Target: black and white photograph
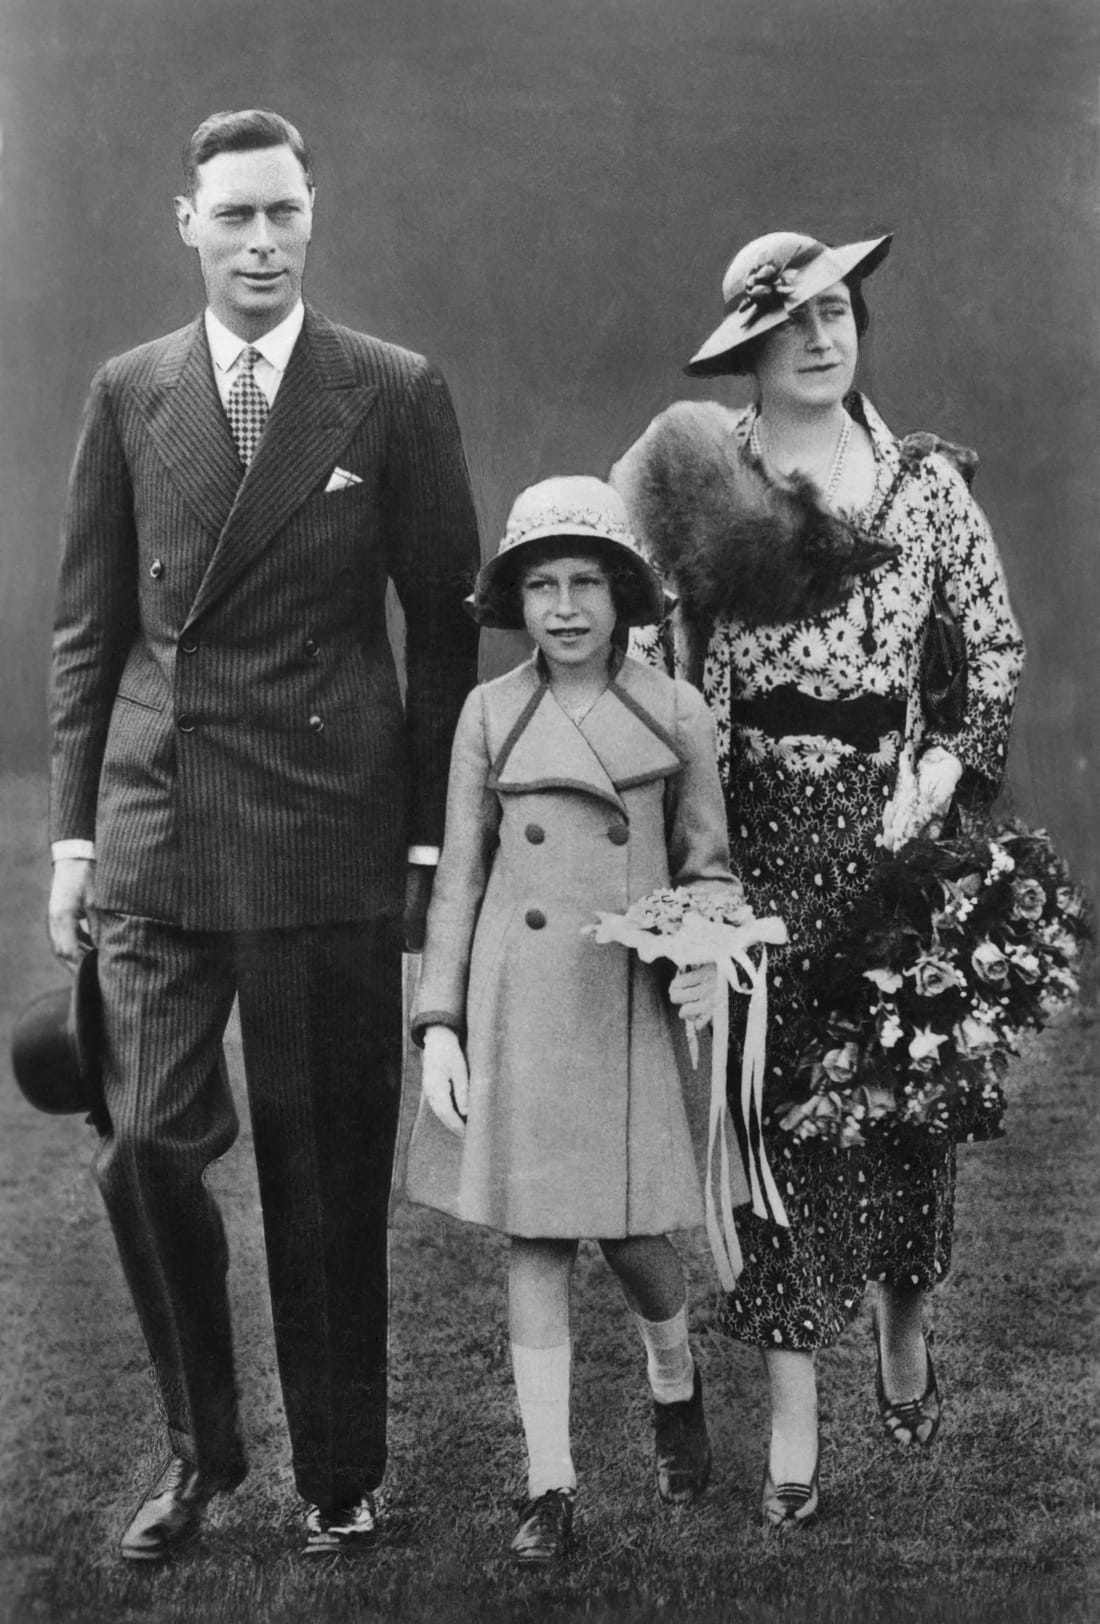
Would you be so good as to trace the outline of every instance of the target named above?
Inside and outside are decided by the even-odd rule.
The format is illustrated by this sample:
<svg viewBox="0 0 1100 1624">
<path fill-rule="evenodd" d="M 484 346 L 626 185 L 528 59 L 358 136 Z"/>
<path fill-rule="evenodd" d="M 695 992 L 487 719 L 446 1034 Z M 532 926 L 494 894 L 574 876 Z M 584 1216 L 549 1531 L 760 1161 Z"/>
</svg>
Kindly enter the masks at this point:
<svg viewBox="0 0 1100 1624">
<path fill-rule="evenodd" d="M 602 1619 L 621 1624 L 1089 1624 L 1100 1615 L 1098 988 L 1100 592 L 1100 12 L 1080 0 L 316 0 L 0 0 L 0 829 L 0 1622 L 11 1624 L 330 1624 Z"/>
</svg>

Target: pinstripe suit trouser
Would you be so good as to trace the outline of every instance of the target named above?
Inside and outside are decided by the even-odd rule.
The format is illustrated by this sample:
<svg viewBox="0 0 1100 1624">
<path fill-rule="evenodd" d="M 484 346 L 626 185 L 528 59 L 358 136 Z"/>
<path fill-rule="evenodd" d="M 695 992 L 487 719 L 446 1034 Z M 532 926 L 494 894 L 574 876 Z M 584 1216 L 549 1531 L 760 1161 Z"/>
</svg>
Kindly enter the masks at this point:
<svg viewBox="0 0 1100 1624">
<path fill-rule="evenodd" d="M 196 932 L 132 916 L 100 911 L 96 923 L 105 1026 L 105 1093 L 114 1131 L 101 1147 L 95 1168 L 152 1359 L 174 1450 L 215 1475 L 234 1473 L 242 1461 L 226 1278 L 227 1246 L 220 1213 L 204 1181 L 205 1170 L 233 1144 L 238 1126 L 221 1048 L 235 993 L 239 998 L 247 1089 L 261 1196 L 277 1357 L 299 1491 L 327 1511 L 348 1503 L 381 1481 L 386 1459 L 387 1206 L 399 1106 L 401 1017 L 399 933 L 392 919 L 256 932 Z"/>
</svg>

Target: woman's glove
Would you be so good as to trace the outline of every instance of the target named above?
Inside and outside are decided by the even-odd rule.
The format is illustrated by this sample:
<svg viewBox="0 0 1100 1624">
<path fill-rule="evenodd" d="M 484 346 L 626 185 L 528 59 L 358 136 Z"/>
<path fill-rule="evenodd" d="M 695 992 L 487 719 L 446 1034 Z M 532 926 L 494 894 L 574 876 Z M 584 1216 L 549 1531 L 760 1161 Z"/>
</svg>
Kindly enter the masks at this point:
<svg viewBox="0 0 1100 1624">
<path fill-rule="evenodd" d="M 421 1081 L 423 1093 L 435 1115 L 449 1131 L 460 1137 L 464 1136 L 468 1107 L 469 1081 L 467 1064 L 458 1035 L 451 1028 L 441 1025 L 431 1025 L 424 1031 Z"/>
<path fill-rule="evenodd" d="M 679 1018 L 691 1029 L 698 1030 L 710 1024 L 713 1018 L 717 985 L 717 970 L 715 964 L 709 963 L 680 970 L 672 980 L 669 990 L 670 1001 L 679 1008 Z"/>
<path fill-rule="evenodd" d="M 954 755 L 939 746 L 933 746 L 922 755 L 914 772 L 905 753 L 901 757 L 894 793 L 884 809 L 883 824 L 883 846 L 893 853 L 923 833 L 934 840 L 938 837 L 962 773 L 962 765 Z"/>
</svg>

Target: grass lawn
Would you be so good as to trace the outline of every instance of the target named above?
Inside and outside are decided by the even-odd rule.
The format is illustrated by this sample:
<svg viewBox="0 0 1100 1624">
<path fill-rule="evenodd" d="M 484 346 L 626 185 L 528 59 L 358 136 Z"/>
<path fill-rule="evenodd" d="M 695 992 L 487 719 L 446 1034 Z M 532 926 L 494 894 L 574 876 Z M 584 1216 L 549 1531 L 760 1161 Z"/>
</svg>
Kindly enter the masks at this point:
<svg viewBox="0 0 1100 1624">
<path fill-rule="evenodd" d="M 766 1437 L 764 1379 L 756 1356 L 709 1330 L 711 1271 L 701 1236 L 684 1242 L 716 1457 L 715 1482 L 698 1508 L 669 1513 L 651 1488 L 649 1407 L 639 1346 L 613 1280 L 594 1248 L 583 1249 L 575 1283 L 574 1433 L 580 1487 L 577 1551 L 551 1575 L 517 1574 L 504 1559 L 523 1467 L 504 1328 L 504 1242 L 399 1202 L 394 1215 L 391 1466 L 384 1539 L 366 1561 L 305 1566 L 297 1557 L 301 1516 L 290 1478 L 266 1297 L 258 1201 L 246 1134 L 213 1174 L 231 1235 L 234 1312 L 252 1474 L 234 1498 L 216 1502 L 203 1542 L 161 1571 L 131 1571 L 115 1557 L 116 1539 L 162 1450 L 143 1348 L 89 1169 L 95 1134 L 79 1121 L 38 1116 L 7 1082 L 0 1091 L 0 1365 L 3 1383 L 0 1416 L 0 1619 L 298 1624 L 308 1621 L 599 1619 L 903 1624 L 918 1620 L 1077 1623 L 1100 1619 L 1096 1331 L 1098 1252 L 1097 1024 L 1082 1014 L 1038 1042 L 1015 1077 L 1008 1138 L 961 1153 L 955 1266 L 935 1305 L 936 1357 L 947 1406 L 940 1442 L 927 1458 L 895 1455 L 876 1419 L 867 1312 L 821 1360 L 823 1512 L 817 1525 L 784 1542 L 764 1535 L 756 1521 Z M 14 1013 L 58 978 L 44 941 L 43 786 L 35 779 L 0 779 L 7 880 L 0 926 L 0 1034 L 5 1056 Z"/>
</svg>

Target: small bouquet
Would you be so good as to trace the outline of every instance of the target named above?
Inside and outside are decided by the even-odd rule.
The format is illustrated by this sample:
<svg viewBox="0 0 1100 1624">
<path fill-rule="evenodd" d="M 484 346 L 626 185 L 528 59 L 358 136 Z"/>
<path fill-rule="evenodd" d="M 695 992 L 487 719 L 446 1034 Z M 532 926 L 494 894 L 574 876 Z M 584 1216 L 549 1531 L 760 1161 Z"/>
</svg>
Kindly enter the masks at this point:
<svg viewBox="0 0 1100 1624">
<path fill-rule="evenodd" d="M 1024 1032 L 1039 1029 L 1078 995 L 1081 948 L 1091 935 L 1087 906 L 1046 834 L 1013 821 L 986 832 L 938 841 L 916 840 L 882 863 L 876 886 L 824 957 L 813 996 L 821 1012 L 802 1056 L 801 1074 L 810 1098 L 790 1111 L 783 1123 L 799 1138 L 822 1137 L 844 1145 L 863 1143 L 869 1131 L 959 1142 L 998 1137 L 1005 1105 L 1003 1079 Z"/>
<path fill-rule="evenodd" d="M 660 889 L 635 902 L 624 915 L 598 913 L 596 925 L 585 928 L 601 944 L 617 943 L 633 950 L 647 963 L 665 957 L 681 968 L 713 962 L 718 978 L 712 1049 L 710 1110 L 705 1191 L 708 1236 L 722 1285 L 730 1291 L 743 1265 L 732 1217 L 733 1206 L 751 1201 L 755 1212 L 785 1226 L 789 1222 L 765 1154 L 760 1126 L 762 1106 L 767 1012 L 767 946 L 786 943 L 786 927 L 780 918 L 757 920 L 738 888 L 717 884 Z M 729 1119 L 726 1078 L 729 1025 L 729 989 L 750 995 L 743 1055 L 740 1113 L 734 1124 L 740 1154 L 731 1168 L 727 1130 Z M 697 1036 L 689 1029 L 688 1038 L 693 1064 L 698 1065 Z M 759 963 L 750 958 L 750 951 L 759 948 Z M 714 1184 L 716 1166 L 720 1185 L 716 1196 Z"/>
</svg>

